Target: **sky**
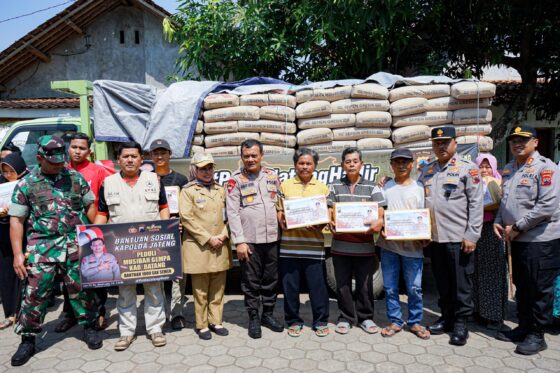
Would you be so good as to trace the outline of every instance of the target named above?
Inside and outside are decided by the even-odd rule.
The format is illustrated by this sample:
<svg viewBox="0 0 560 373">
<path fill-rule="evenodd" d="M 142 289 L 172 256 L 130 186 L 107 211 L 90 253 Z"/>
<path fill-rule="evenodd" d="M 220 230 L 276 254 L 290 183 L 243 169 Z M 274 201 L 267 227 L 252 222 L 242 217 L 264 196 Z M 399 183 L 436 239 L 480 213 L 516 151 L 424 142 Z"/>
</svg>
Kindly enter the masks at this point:
<svg viewBox="0 0 560 373">
<path fill-rule="evenodd" d="M 73 3 L 76 0 L 0 0 L 0 52 L 2 51 L 29 32 Z M 152 0 L 157 4 L 171 13 L 174 13 L 178 2 L 177 0 Z M 53 8 L 20 18 L 3 22 L 2 21 L 11 18 L 38 11 L 49 7 Z"/>
</svg>

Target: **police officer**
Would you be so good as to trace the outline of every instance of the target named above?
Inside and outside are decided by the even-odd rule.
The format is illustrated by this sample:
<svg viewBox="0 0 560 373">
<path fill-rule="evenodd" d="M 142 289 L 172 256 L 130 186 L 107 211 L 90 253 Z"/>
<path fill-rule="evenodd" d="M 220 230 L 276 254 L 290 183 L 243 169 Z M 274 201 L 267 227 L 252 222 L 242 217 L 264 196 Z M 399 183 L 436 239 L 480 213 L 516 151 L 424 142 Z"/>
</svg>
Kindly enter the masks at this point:
<svg viewBox="0 0 560 373">
<path fill-rule="evenodd" d="M 86 181 L 78 172 L 65 168 L 65 144 L 59 137 L 47 135 L 39 138 L 37 155 L 38 165 L 33 171 L 21 180 L 14 190 L 10 212 L 10 234 L 14 255 L 14 270 L 21 279 L 27 278 L 24 290 L 24 296 L 15 331 L 23 336 L 17 352 L 12 356 L 11 365 L 18 366 L 25 364 L 35 353 L 35 335 L 40 332 L 46 311 L 46 303 L 53 288 L 55 273 L 61 272 L 69 294 L 70 303 L 80 324 L 84 325 L 84 340 L 90 349 L 102 348 L 102 341 L 94 328 L 97 312 L 94 301 L 89 293 L 81 291 L 79 269 L 78 246 L 76 236 L 76 225 L 87 224 L 86 209 L 89 215 L 95 211 L 94 201 L 95 197 Z M 25 222 L 27 233 L 26 263 L 22 248 Z"/>
<path fill-rule="evenodd" d="M 499 237 L 511 242 L 513 278 L 516 288 L 516 295 L 519 324 L 515 329 L 498 333 L 497 338 L 504 341 L 519 342 L 515 352 L 526 355 L 533 355 L 547 348 L 543 333 L 544 326 L 552 322 L 553 284 L 560 268 L 560 181 L 558 177 L 558 167 L 549 159 L 540 155 L 536 149 L 538 145 L 535 129 L 525 125 L 513 127 L 507 139 L 511 152 L 515 159 L 506 165 L 503 171 L 503 196 L 499 210 L 495 219 L 494 230 Z"/>
<path fill-rule="evenodd" d="M 437 335 L 452 331 L 449 343 L 458 346 L 465 345 L 468 337 L 467 320 L 473 311 L 472 286 L 472 275 L 474 271 L 474 263 L 473 252 L 480 237 L 483 220 L 483 191 L 478 168 L 475 164 L 456 155 L 457 146 L 455 128 L 448 126 L 432 128 L 431 134 L 432 146 L 436 159 L 424 168 L 419 180 L 424 187 L 426 207 L 430 209 L 432 225 L 431 263 L 440 298 L 438 302 L 442 314 L 439 320 L 428 328 L 432 334 Z"/>
<path fill-rule="evenodd" d="M 102 232 L 98 227 L 93 227 L 80 233 L 78 240 L 82 247 L 89 244 L 92 254 L 86 256 L 82 259 L 80 267 L 83 283 L 89 283 L 114 281 L 120 279 L 120 268 L 117 260 L 113 254 L 107 252 L 104 237 Z"/>
<path fill-rule="evenodd" d="M 249 326 L 248 333 L 251 338 L 261 338 L 261 324 L 275 332 L 283 332 L 283 325 L 272 316 L 277 294 L 278 270 L 278 248 L 279 232 L 275 205 L 279 188 L 279 181 L 277 173 L 261 165 L 263 157 L 263 146 L 258 140 L 246 140 L 241 145 L 241 158 L 244 166 L 234 172 L 227 184 L 227 191 L 226 202 L 232 242 L 236 245 L 237 256 L 241 264 L 242 277 L 241 288 L 245 297 L 245 305 L 249 315 Z M 263 311 L 260 320 L 258 311 L 260 301 L 262 301 Z"/>
</svg>

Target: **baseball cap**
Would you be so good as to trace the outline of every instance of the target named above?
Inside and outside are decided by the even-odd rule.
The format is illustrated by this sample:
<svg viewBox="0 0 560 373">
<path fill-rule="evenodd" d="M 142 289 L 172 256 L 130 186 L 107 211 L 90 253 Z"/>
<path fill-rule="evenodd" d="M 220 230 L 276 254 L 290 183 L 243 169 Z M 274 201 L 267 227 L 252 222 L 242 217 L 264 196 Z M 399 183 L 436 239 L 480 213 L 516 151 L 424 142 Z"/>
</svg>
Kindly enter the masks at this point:
<svg viewBox="0 0 560 373">
<path fill-rule="evenodd" d="M 41 156 L 51 163 L 62 163 L 66 161 L 66 153 L 65 144 L 63 140 L 59 137 L 54 135 L 44 135 L 39 138 L 37 144 L 38 145 L 37 154 Z"/>
<path fill-rule="evenodd" d="M 536 137 L 536 131 L 534 128 L 527 125 L 520 125 L 512 128 L 507 138 L 508 142 L 513 136 L 518 136 L 528 138 Z"/>
<path fill-rule="evenodd" d="M 407 148 L 397 148 L 399 149 L 395 149 L 391 154 L 390 159 L 402 158 L 411 159 L 411 160 L 414 159 L 411 150 Z"/>
<path fill-rule="evenodd" d="M 205 153 L 201 152 L 196 152 L 191 160 L 191 165 L 193 165 L 197 167 L 203 167 L 209 164 L 215 164 L 215 162 L 212 155 L 210 154 Z"/>
<path fill-rule="evenodd" d="M 149 150 L 150 152 L 160 148 L 170 151 L 171 151 L 171 148 L 169 144 L 166 140 L 160 139 L 155 139 L 151 144 Z"/>
<path fill-rule="evenodd" d="M 437 127 L 432 129 L 431 131 L 431 135 L 430 140 L 444 139 L 448 139 L 455 138 L 456 136 L 456 132 L 454 127 L 448 126 L 443 126 L 441 127 Z"/>
</svg>

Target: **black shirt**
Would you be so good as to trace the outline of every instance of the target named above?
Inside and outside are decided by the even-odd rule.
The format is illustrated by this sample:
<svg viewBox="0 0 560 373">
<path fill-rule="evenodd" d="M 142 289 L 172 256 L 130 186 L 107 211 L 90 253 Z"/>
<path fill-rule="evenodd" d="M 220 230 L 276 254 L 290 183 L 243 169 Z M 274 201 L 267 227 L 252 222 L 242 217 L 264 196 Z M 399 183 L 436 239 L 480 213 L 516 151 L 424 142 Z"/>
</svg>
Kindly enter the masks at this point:
<svg viewBox="0 0 560 373">
<path fill-rule="evenodd" d="M 176 172 L 172 170 L 169 174 L 164 176 L 160 176 L 160 179 L 164 186 L 177 186 L 181 188 L 181 187 L 185 186 L 188 182 L 188 181 L 187 177 L 182 174 Z"/>
</svg>

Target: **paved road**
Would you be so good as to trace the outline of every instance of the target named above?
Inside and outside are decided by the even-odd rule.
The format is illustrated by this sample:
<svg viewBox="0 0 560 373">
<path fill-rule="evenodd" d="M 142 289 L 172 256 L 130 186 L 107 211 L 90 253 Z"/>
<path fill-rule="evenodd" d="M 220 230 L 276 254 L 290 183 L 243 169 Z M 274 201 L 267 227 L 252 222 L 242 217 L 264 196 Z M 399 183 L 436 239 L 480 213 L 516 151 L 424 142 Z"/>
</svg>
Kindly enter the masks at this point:
<svg viewBox="0 0 560 373">
<path fill-rule="evenodd" d="M 448 335 L 434 336 L 429 341 L 423 341 L 404 331 L 391 338 L 382 338 L 379 334 L 368 335 L 358 328 L 353 328 L 347 336 L 333 334 L 324 338 L 316 337 L 307 324 L 300 338 L 292 338 L 283 333 L 274 333 L 264 328 L 262 340 L 251 340 L 246 333 L 246 317 L 241 295 L 227 295 L 225 302 L 225 325 L 230 329 L 230 337 L 215 337 L 209 341 L 200 341 L 194 332 L 192 323 L 188 328 L 178 332 L 166 329 L 168 344 L 161 348 L 153 348 L 144 331 L 127 351 L 118 353 L 113 351 L 114 344 L 118 338 L 117 320 L 114 308 L 116 297 L 112 296 L 109 300 L 111 315 L 109 328 L 103 332 L 104 346 L 100 350 L 90 351 L 81 340 L 81 327 L 75 327 L 62 336 L 53 332 L 62 305 L 59 300 L 55 309 L 47 314 L 46 325 L 38 343 L 38 352 L 25 367 L 16 369 L 10 367 L 10 357 L 17 347 L 20 339 L 9 330 L 0 332 L 0 371 L 35 372 L 132 372 L 136 373 L 177 372 L 278 372 L 311 371 L 334 372 L 496 372 L 560 372 L 560 335 L 547 335 L 548 350 L 536 356 L 526 357 L 514 353 L 512 344 L 498 341 L 493 338 L 494 331 L 472 325 L 468 345 L 464 347 L 454 347 L 448 344 Z M 437 318 L 433 286 L 428 283 L 425 299 L 425 320 L 429 323 Z M 386 325 L 384 301 L 376 301 L 376 323 Z M 309 323 L 311 318 L 308 296 L 302 296 L 305 303 L 302 309 L 305 320 Z M 192 302 L 189 302 L 185 313 L 189 320 L 194 320 Z M 336 319 L 336 302 L 331 299 L 331 322 Z M 277 309 L 277 314 L 281 315 L 281 297 Z M 509 314 L 513 314 L 513 304 L 510 304 Z M 516 325 L 509 319 L 507 323 L 510 327 Z"/>
</svg>

